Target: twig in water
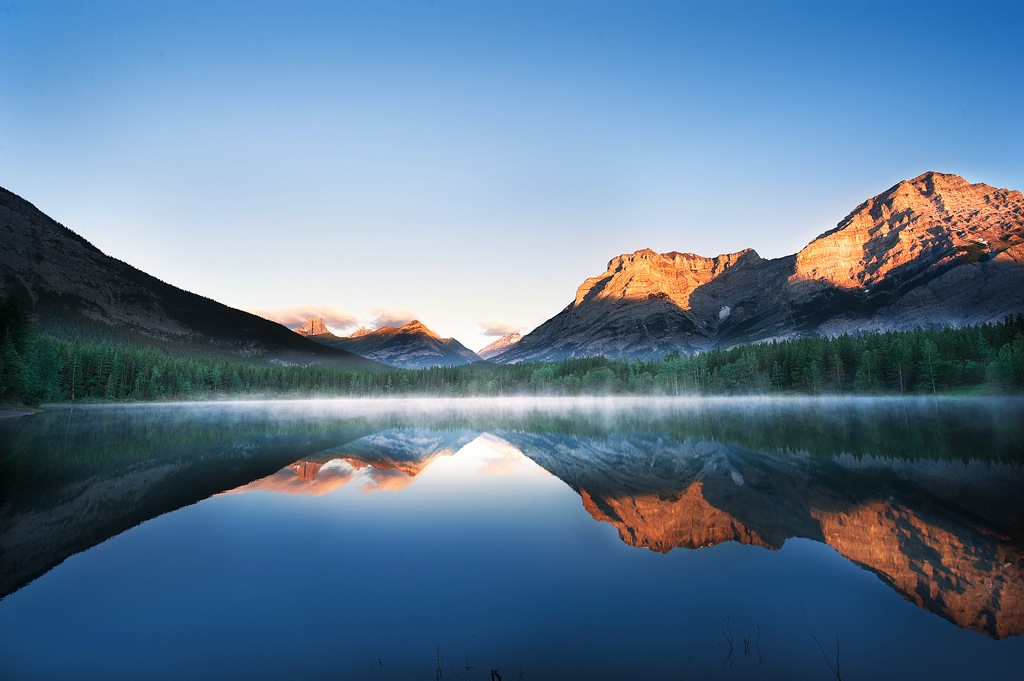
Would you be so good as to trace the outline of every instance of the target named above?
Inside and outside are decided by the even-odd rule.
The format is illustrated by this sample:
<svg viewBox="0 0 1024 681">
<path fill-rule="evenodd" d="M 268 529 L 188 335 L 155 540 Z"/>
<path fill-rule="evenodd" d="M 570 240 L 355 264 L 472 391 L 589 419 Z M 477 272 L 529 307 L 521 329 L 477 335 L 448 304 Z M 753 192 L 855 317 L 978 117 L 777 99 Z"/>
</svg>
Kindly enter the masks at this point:
<svg viewBox="0 0 1024 681">
<path fill-rule="evenodd" d="M 730 617 L 728 614 L 725 626 L 722 630 L 723 637 L 728 645 L 728 649 L 727 654 L 723 660 L 723 669 L 727 668 L 732 669 L 732 662 L 731 658 L 733 651 L 733 636 L 730 624 Z"/>
<path fill-rule="evenodd" d="M 437 646 L 436 651 L 436 658 L 435 681 L 440 681 L 443 677 L 443 671 L 441 665 L 443 658 L 443 654 L 440 646 Z"/>
<path fill-rule="evenodd" d="M 818 646 L 828 667 L 838 681 L 841 681 L 840 664 L 840 656 L 839 639 L 837 635 L 836 639 L 836 658 L 834 668 L 821 643 L 811 629 L 804 604 L 801 602 L 806 628 L 812 638 Z"/>
<path fill-rule="evenodd" d="M 470 665 L 469 656 L 469 650 L 472 639 L 475 637 L 475 634 L 472 634 L 467 642 L 466 654 L 465 669 L 466 671 L 475 670 L 475 667 Z"/>
<path fill-rule="evenodd" d="M 491 669 L 490 671 L 491 677 L 491 681 L 502 681 L 501 678 L 499 671 L 496 669 Z"/>
<path fill-rule="evenodd" d="M 757 628 L 757 632 L 756 647 L 758 654 L 758 666 L 760 669 L 762 662 L 762 654 L 760 646 L 760 630 L 759 623 L 755 622 Z"/>
</svg>

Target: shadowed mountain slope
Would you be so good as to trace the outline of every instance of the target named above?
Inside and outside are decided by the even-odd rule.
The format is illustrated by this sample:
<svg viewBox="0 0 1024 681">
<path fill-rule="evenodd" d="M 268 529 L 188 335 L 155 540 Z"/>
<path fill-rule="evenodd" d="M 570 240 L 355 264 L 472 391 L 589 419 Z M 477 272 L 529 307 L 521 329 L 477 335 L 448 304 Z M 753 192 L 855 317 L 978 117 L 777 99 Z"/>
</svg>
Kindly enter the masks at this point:
<svg viewBox="0 0 1024 681">
<path fill-rule="evenodd" d="M 54 336 L 130 342 L 175 351 L 259 361 L 273 360 L 354 368 L 371 368 L 376 365 L 352 354 L 327 348 L 302 338 L 281 325 L 172 286 L 101 252 L 82 237 L 51 219 L 26 200 L 0 188 L 0 235 L 4 247 L 0 251 L 0 295 L 12 294 L 19 298 L 37 319 L 39 329 Z"/>
</svg>

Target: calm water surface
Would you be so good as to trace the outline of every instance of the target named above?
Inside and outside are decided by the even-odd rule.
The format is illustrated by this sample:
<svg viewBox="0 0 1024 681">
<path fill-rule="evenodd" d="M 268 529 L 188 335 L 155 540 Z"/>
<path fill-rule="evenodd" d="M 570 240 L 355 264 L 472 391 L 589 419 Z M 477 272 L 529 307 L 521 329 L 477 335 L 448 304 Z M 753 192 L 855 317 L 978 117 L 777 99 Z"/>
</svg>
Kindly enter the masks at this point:
<svg viewBox="0 0 1024 681">
<path fill-rule="evenodd" d="M 0 424 L 0 679 L 491 679 L 492 668 L 505 679 L 831 679 L 877 679 L 1018 679 L 1024 654 L 1024 402 L 1007 398 L 897 400 L 427 400 L 233 403 L 59 408 Z"/>
</svg>

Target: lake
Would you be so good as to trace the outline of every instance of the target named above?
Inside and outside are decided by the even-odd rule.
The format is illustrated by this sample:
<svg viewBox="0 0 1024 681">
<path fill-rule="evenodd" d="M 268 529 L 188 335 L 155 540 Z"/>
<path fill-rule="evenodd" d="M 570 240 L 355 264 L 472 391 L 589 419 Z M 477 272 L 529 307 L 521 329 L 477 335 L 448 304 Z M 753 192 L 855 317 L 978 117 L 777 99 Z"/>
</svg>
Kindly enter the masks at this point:
<svg viewBox="0 0 1024 681">
<path fill-rule="evenodd" d="M 575 679 L 1017 679 L 1024 656 L 1024 400 L 1005 398 L 696 399 L 518 399 L 309 401 L 57 407 L 0 422 L 0 678 L 9 679 Z"/>
</svg>

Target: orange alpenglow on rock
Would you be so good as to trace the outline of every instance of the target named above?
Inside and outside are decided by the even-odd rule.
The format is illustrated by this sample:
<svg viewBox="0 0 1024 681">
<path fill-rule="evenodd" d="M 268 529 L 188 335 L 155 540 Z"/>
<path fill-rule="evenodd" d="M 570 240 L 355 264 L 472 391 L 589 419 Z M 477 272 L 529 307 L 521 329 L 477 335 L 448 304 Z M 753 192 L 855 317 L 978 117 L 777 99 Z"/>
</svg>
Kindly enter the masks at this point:
<svg viewBox="0 0 1024 681">
<path fill-rule="evenodd" d="M 644 249 L 630 254 L 624 254 L 612 259 L 603 274 L 588 279 L 578 288 L 575 301 L 576 306 L 592 301 L 647 300 L 653 297 L 662 297 L 670 299 L 681 309 L 688 310 L 690 294 L 699 287 L 709 282 L 742 259 L 756 261 L 760 257 L 751 249 L 710 258 L 690 253 L 673 252 L 660 254 L 650 249 Z"/>
<path fill-rule="evenodd" d="M 611 358 L 654 359 L 673 352 L 688 354 L 745 343 L 948 325 L 959 326 L 997 321 L 1024 308 L 1024 196 L 1022 192 L 971 183 L 956 175 L 929 172 L 899 183 L 859 205 L 833 229 L 825 232 L 796 254 L 765 260 L 751 249 L 710 257 L 678 252 L 657 253 L 647 248 L 612 258 L 603 274 L 584 280 L 569 306 L 490 360 L 499 363 L 546 361 L 601 355 Z"/>
<path fill-rule="evenodd" d="M 733 516 L 715 507 L 705 499 L 702 482 L 696 481 L 677 496 L 669 498 L 657 493 L 601 497 L 596 500 L 584 489 L 579 490 L 585 508 L 596 520 L 610 523 L 617 528 L 621 540 L 628 545 L 664 553 L 676 548 L 696 548 L 712 546 L 729 541 L 777 550 L 755 531 Z"/>
<path fill-rule="evenodd" d="M 323 318 L 310 318 L 299 328 L 294 331 L 297 333 L 304 336 L 312 336 L 329 334 L 330 332 L 324 322 Z"/>
<path fill-rule="evenodd" d="M 818 280 L 845 289 L 873 286 L 911 262 L 916 267 L 942 265 L 968 255 L 975 249 L 994 259 L 1020 262 L 1024 253 L 1019 233 L 1024 224 L 1024 199 L 1020 191 L 998 189 L 983 183 L 972 184 L 957 175 L 928 172 L 908 181 L 902 181 L 887 191 L 861 204 L 834 229 L 818 237 L 797 254 L 793 279 Z"/>
</svg>

